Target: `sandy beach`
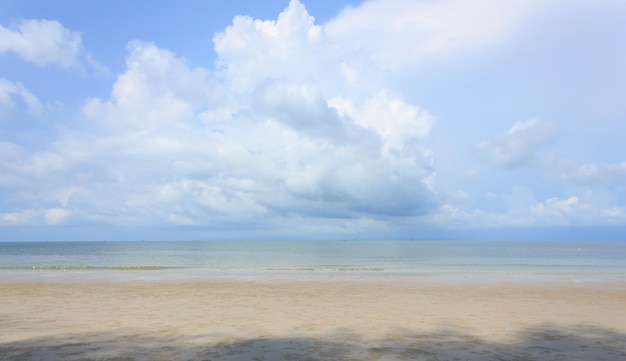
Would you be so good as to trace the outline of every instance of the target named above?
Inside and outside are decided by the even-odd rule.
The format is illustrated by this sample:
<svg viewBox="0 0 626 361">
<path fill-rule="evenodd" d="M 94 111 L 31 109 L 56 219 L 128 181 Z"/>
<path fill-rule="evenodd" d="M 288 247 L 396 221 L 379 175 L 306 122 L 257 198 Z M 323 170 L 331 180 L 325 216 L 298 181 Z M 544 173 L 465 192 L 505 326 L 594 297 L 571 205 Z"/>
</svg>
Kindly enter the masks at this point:
<svg viewBox="0 0 626 361">
<path fill-rule="evenodd" d="M 443 280 L 425 277 L 381 277 L 302 280 L 268 278 L 257 280 L 208 278 L 188 280 L 102 280 L 76 281 L 0 280 L 0 360 L 386 360 L 626 360 L 626 282 L 622 280 L 605 280 L 575 283 L 570 280 Z"/>
</svg>

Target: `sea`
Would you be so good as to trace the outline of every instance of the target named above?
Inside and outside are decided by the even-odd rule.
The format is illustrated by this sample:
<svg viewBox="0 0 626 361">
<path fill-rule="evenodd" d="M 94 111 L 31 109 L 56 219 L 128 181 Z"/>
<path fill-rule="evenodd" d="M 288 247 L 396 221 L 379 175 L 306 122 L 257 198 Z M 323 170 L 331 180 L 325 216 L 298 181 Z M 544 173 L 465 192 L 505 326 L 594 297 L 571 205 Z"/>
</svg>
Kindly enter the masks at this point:
<svg viewBox="0 0 626 361">
<path fill-rule="evenodd" d="M 274 277 L 305 278 L 361 277 L 413 277 L 476 278 L 504 277 L 515 278 L 565 278 L 577 281 L 589 281 L 609 279 L 626 279 L 626 241 L 607 242 L 593 241 L 583 242 L 575 241 L 416 241 L 338 241 L 132 241 L 72 242 L 0 242 L 0 279 L 9 280 L 36 279 L 71 279 L 88 280 L 102 277 L 129 280 L 185 279 L 203 277 L 230 277 L 251 278 Z"/>
</svg>

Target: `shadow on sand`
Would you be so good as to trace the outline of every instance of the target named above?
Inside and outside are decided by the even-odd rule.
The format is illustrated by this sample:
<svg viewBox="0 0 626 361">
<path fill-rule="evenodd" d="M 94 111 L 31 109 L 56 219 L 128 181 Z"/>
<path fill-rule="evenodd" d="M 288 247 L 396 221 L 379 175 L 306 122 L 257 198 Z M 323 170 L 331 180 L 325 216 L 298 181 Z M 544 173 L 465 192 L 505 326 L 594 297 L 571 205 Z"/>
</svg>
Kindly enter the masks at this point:
<svg viewBox="0 0 626 361">
<path fill-rule="evenodd" d="M 600 360 L 621 361 L 626 360 L 626 335 L 606 329 L 582 326 L 575 329 L 547 325 L 526 330 L 507 343 L 495 343 L 475 336 L 468 332 L 461 332 L 450 327 L 445 327 L 426 333 L 418 333 L 400 330 L 381 339 L 364 339 L 351 332 L 329 334 L 313 338 L 300 337 L 284 338 L 229 339 L 223 335 L 199 335 L 183 338 L 173 335 L 137 335 L 121 332 L 79 335 L 64 335 L 48 339 L 30 339 L 0 344 L 0 360 L 189 360 L 283 360 L 287 361 L 342 360 Z"/>
</svg>

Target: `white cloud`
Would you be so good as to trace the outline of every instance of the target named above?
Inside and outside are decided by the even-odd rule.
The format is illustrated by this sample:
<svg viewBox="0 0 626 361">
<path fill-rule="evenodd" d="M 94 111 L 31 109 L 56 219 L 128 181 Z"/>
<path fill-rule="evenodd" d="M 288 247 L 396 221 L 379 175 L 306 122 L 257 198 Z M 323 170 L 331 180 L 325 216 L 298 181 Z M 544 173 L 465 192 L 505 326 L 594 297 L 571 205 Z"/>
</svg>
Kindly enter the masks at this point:
<svg viewBox="0 0 626 361">
<path fill-rule="evenodd" d="M 581 205 L 577 196 L 573 196 L 563 200 L 555 197 L 547 199 L 544 203 L 537 204 L 534 208 L 535 212 L 541 215 L 549 214 L 556 215 L 565 215 L 573 213 L 575 209 L 579 208 Z"/>
<path fill-rule="evenodd" d="M 37 212 L 32 210 L 21 210 L 23 211 L 13 212 L 0 213 L 0 225 L 5 226 L 11 226 L 32 224 L 35 223 L 37 216 Z"/>
<path fill-rule="evenodd" d="M 54 225 L 63 223 L 71 214 L 71 212 L 65 209 L 61 208 L 54 208 L 45 210 L 44 215 L 44 219 L 46 224 L 50 225 Z"/>
<path fill-rule="evenodd" d="M 202 68 L 189 68 L 184 60 L 167 50 L 159 48 L 152 44 L 134 41 L 129 44 L 129 54 L 126 61 L 127 70 L 117 78 L 112 91 L 110 100 L 90 99 L 84 104 L 83 111 L 87 117 L 97 120 L 108 128 L 127 129 L 155 129 L 165 126 L 182 126 L 195 117 L 195 113 L 206 106 L 211 96 L 212 88 L 208 81 L 208 72 Z"/>
<path fill-rule="evenodd" d="M 589 185 L 605 183 L 614 183 L 623 184 L 626 180 L 626 162 L 619 163 L 587 164 L 580 165 L 570 162 L 562 162 L 560 169 L 560 179 L 566 182 Z"/>
<path fill-rule="evenodd" d="M 321 26 L 314 24 L 314 19 L 308 13 L 303 4 L 296 0 L 292 0 L 287 8 L 279 15 L 277 20 L 256 20 L 246 16 L 236 16 L 231 25 L 224 32 L 216 34 L 214 38 L 215 50 L 219 57 L 218 64 L 230 81 L 233 91 L 240 92 L 246 92 L 265 79 L 289 79 L 296 82 L 310 80 L 320 74 L 319 70 L 329 64 L 324 58 L 330 55 L 328 46 L 323 42 Z M 324 53 L 324 57 L 319 56 L 320 52 Z"/>
<path fill-rule="evenodd" d="M 16 212 L 0 213 L 0 226 L 39 225 L 43 224 L 50 225 L 56 225 L 64 223 L 73 213 L 63 208 L 54 207 L 56 208 L 44 209 L 28 209 Z"/>
<path fill-rule="evenodd" d="M 448 57 L 457 57 L 460 53 L 498 44 L 514 32 L 535 8 L 542 6 L 541 2 L 525 0 L 502 1 L 486 0 L 470 2 L 458 0 L 428 1 L 378 0 L 365 2 L 357 7 L 349 7 L 329 22 L 318 25 L 298 0 L 291 0 L 288 7 L 274 20 L 259 20 L 246 16 L 237 16 L 228 28 L 214 37 L 215 50 L 218 55 L 218 67 L 231 83 L 233 92 L 247 93 L 263 79 L 289 79 L 296 82 L 319 80 L 322 93 L 330 98 L 346 92 L 368 96 L 364 92 L 376 92 L 385 85 L 385 76 L 391 72 L 402 72 L 405 65 L 413 65 Z"/>
<path fill-rule="evenodd" d="M 453 56 L 466 51 L 474 51 L 484 46 L 496 44 L 502 41 L 518 27 L 533 7 L 533 1 L 517 0 L 503 2 L 496 0 L 467 1 L 461 0 L 426 1 L 384 0 L 371 0 L 357 7 L 349 7 L 325 26 L 325 35 L 331 40 L 353 51 L 359 51 L 371 58 L 383 69 L 390 71 L 401 71 L 404 66 L 418 64 L 439 59 L 443 56 Z"/>
<path fill-rule="evenodd" d="M 514 188 L 510 195 L 497 195 L 496 198 L 507 202 L 507 209 L 499 211 L 490 211 L 478 208 L 466 209 L 462 206 L 446 203 L 441 206 L 438 211 L 427 217 L 429 223 L 451 228 L 495 228 L 518 227 L 526 228 L 541 227 L 609 225 L 623 224 L 626 220 L 626 208 L 618 205 L 595 204 L 592 200 L 583 200 L 577 196 L 572 196 L 564 198 L 551 197 L 541 201 L 536 200 L 532 191 L 523 187 Z"/>
<path fill-rule="evenodd" d="M 16 100 L 19 100 L 22 104 L 26 106 L 28 112 L 35 115 L 41 114 L 43 111 L 43 106 L 37 98 L 20 83 L 14 83 L 4 78 L 0 77 L 0 115 L 5 119 L 7 118 L 7 114 L 11 113 L 16 107 Z"/>
<path fill-rule="evenodd" d="M 543 223 L 553 225 L 576 225 L 576 226 L 597 224 L 615 224 L 624 222 L 626 219 L 626 213 L 624 207 L 616 206 L 601 206 L 586 202 L 581 201 L 578 196 L 572 196 L 565 199 L 554 197 L 548 198 L 543 202 L 538 204 L 533 208 L 533 212 L 538 216 L 538 223 Z"/>
<path fill-rule="evenodd" d="M 480 143 L 477 148 L 479 154 L 498 166 L 515 168 L 535 164 L 538 159 L 537 151 L 553 143 L 557 138 L 560 130 L 553 124 L 544 122 L 537 118 L 532 118 L 525 121 L 514 123 L 512 127 L 506 132 L 495 137 L 492 140 Z"/>
<path fill-rule="evenodd" d="M 395 97 L 390 96 L 387 91 L 380 91 L 372 97 L 365 100 L 361 106 L 355 109 L 353 116 L 358 124 L 367 128 L 374 130 L 384 138 L 386 152 L 390 149 L 403 150 L 404 146 L 413 141 L 427 138 L 435 124 L 435 119 L 426 111 Z"/>
<path fill-rule="evenodd" d="M 16 53 L 25 60 L 40 66 L 46 66 L 50 64 L 54 64 L 62 68 L 81 68 L 86 65 L 97 70 L 103 69 L 85 50 L 82 45 L 80 33 L 69 30 L 57 21 L 40 19 L 26 19 L 19 22 L 14 30 L 0 26 L 0 52 L 12 52 Z"/>
</svg>

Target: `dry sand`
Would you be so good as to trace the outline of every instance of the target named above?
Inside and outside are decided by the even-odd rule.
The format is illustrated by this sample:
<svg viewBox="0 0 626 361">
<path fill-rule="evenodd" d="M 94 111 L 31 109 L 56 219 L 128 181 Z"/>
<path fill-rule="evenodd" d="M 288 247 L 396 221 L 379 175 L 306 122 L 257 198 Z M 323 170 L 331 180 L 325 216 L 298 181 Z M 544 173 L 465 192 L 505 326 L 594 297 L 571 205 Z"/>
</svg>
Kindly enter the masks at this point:
<svg viewBox="0 0 626 361">
<path fill-rule="evenodd" d="M 297 280 L 279 279 L 245 280 L 210 278 L 194 280 L 122 281 L 117 280 L 73 281 L 0 280 L 0 360 L 382 360 L 626 360 L 626 280 L 615 280 L 574 283 L 570 281 L 512 280 L 444 280 L 426 277 L 404 278 L 382 278 Z"/>
</svg>

